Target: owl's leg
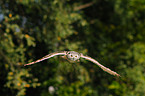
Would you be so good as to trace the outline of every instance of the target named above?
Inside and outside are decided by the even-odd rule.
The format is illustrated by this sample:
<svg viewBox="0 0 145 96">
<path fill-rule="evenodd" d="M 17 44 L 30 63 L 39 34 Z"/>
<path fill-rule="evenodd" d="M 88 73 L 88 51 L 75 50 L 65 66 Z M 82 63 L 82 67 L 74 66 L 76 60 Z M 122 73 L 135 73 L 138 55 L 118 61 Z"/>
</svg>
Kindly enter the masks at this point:
<svg viewBox="0 0 145 96">
<path fill-rule="evenodd" d="M 71 59 L 70 61 L 66 56 L 61 56 L 62 58 L 66 60 L 70 63 L 72 63 Z"/>
<path fill-rule="evenodd" d="M 66 56 L 60 56 L 64 59 L 67 59 Z"/>
<path fill-rule="evenodd" d="M 66 59 L 69 63 L 73 63 L 73 61 L 72 61 L 67 58 Z"/>
</svg>

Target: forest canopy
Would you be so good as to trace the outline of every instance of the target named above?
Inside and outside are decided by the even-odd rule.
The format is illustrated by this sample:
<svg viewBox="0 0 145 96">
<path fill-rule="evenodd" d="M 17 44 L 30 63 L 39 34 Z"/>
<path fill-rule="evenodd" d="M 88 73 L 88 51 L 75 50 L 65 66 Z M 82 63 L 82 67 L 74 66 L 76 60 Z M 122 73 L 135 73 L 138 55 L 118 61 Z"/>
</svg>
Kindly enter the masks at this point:
<svg viewBox="0 0 145 96">
<path fill-rule="evenodd" d="M 74 0 L 0 0 L 0 71 L 0 92 L 1 96 L 72 96 L 143 96 L 145 93 L 145 26 L 145 0 Z M 80 62 L 72 63 L 58 56 L 33 65 L 24 67 L 23 65 L 27 63 L 38 59 L 48 54 L 57 51 L 75 51 L 91 57 L 97 60 L 103 65 L 120 74 L 120 78 L 113 76 L 102 70 L 96 65 L 84 59 L 80 59 Z"/>
</svg>

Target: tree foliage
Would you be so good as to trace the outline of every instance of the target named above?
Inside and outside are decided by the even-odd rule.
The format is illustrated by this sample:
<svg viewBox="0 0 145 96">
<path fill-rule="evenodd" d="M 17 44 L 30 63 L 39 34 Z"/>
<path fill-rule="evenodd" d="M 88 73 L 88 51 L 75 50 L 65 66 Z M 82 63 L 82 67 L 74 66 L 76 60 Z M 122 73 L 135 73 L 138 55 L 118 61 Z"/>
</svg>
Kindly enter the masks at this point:
<svg viewBox="0 0 145 96">
<path fill-rule="evenodd" d="M 72 0 L 5 0 L 1 0 L 0 3 L 0 68 L 0 93 L 4 96 L 29 96 L 33 95 L 38 96 L 47 96 L 45 95 L 54 96 L 143 96 L 145 93 L 145 72 L 145 34 L 145 0 L 91 0 L 93 1 L 85 0 L 76 1 Z M 52 52 L 58 51 L 62 51 L 64 50 L 71 50 L 86 54 L 94 58 L 107 67 L 115 71 L 121 75 L 121 78 L 116 78 L 103 71 L 97 66 L 90 62 L 83 59 L 75 63 L 71 63 L 64 59 L 58 56 L 31 66 L 25 67 L 23 65 L 39 58 Z"/>
</svg>

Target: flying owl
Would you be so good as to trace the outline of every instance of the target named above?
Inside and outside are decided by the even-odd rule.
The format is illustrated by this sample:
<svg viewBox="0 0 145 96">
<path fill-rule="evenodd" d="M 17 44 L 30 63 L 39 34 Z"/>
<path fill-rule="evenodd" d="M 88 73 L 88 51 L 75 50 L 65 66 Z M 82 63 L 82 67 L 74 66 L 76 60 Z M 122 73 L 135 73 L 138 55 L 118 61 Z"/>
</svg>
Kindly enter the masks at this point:
<svg viewBox="0 0 145 96">
<path fill-rule="evenodd" d="M 80 53 L 73 51 L 59 51 L 61 52 L 57 52 L 51 53 L 43 57 L 42 58 L 30 63 L 26 64 L 23 65 L 25 66 L 37 63 L 42 61 L 46 59 L 48 59 L 55 56 L 60 55 L 65 56 L 68 60 L 72 61 L 76 61 L 80 59 L 80 57 L 90 61 L 96 64 L 97 65 L 103 70 L 107 72 L 112 75 L 120 77 L 118 76 L 121 76 L 117 73 L 102 65 L 97 61 L 94 59 L 88 56 L 85 56 L 81 53 Z"/>
</svg>

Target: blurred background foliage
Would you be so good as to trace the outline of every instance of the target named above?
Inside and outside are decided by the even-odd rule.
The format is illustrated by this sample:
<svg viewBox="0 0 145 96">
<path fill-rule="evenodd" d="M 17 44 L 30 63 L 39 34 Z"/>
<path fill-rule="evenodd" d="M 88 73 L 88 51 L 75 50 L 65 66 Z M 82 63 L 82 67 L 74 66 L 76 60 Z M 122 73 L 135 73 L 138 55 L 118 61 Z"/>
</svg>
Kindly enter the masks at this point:
<svg viewBox="0 0 145 96">
<path fill-rule="evenodd" d="M 74 0 L 1 0 L 0 3 L 0 90 L 1 96 L 32 96 L 30 95 L 39 96 L 143 96 L 145 93 L 145 26 L 145 0 Z M 107 67 L 115 71 L 121 75 L 121 78 L 117 78 L 103 71 L 96 65 L 81 58 L 80 62 L 72 63 L 58 56 L 31 66 L 23 67 L 23 64 L 27 63 L 40 58 L 52 52 L 63 50 L 72 50 L 86 54 L 94 58 Z"/>
</svg>

